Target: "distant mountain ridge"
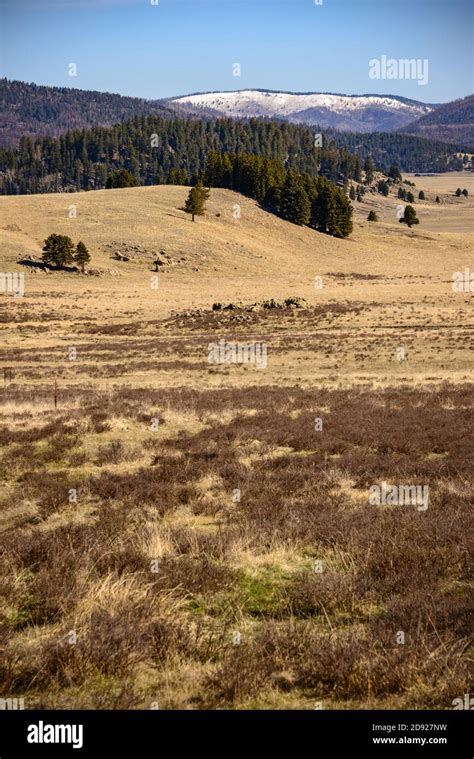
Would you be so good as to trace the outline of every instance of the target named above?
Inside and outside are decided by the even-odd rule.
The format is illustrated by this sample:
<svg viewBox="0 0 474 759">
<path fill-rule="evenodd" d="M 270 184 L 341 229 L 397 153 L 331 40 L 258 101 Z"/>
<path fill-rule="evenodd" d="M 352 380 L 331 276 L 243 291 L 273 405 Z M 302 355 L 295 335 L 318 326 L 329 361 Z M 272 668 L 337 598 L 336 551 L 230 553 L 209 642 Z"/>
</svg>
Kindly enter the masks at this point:
<svg viewBox="0 0 474 759">
<path fill-rule="evenodd" d="M 429 139 L 441 140 L 455 144 L 461 144 L 474 150 L 474 94 L 464 98 L 442 105 L 434 111 L 424 116 L 401 130 L 405 133 L 419 136 Z"/>
<path fill-rule="evenodd" d="M 274 118 L 326 128 L 330 127 L 345 131 L 369 132 L 376 131 L 394 131 L 435 110 L 439 106 L 390 95 L 349 95 L 317 92 L 299 93 L 254 89 L 247 90 L 198 93 L 162 101 L 169 107 L 181 113 L 200 116 L 220 116 L 238 118 L 261 117 Z"/>
<path fill-rule="evenodd" d="M 165 118 L 267 118 L 315 127 L 344 134 L 353 133 L 403 133 L 463 146 L 474 145 L 474 96 L 442 105 L 423 103 L 398 96 L 369 94 L 361 95 L 348 95 L 329 93 L 295 93 L 259 89 L 228 92 L 199 93 L 159 100 L 148 100 L 109 93 L 62 87 L 53 87 L 0 79 L 0 148 L 17 147 L 21 137 L 56 137 L 70 130 L 85 129 L 99 126 L 110 127 L 137 117 L 157 116 Z"/>
</svg>

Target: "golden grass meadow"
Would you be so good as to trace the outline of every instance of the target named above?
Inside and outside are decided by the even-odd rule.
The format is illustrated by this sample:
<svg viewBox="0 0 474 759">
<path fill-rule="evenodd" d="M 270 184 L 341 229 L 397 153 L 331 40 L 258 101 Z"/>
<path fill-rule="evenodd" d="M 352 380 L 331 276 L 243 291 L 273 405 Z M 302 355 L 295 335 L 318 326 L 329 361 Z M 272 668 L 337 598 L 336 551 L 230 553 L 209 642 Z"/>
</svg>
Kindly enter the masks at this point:
<svg viewBox="0 0 474 759">
<path fill-rule="evenodd" d="M 1 294 L 2 366 L 0 400 L 0 563 L 1 693 L 24 698 L 28 708 L 66 709 L 448 709 L 469 690 L 470 616 L 469 534 L 472 528 L 473 287 L 453 290 L 453 275 L 473 267 L 474 175 L 464 172 L 425 177 L 403 175 L 427 196 L 414 204 L 421 224 L 411 229 L 397 221 L 398 197 L 367 193 L 354 209 L 354 233 L 343 241 L 285 221 L 230 190 L 212 189 L 205 216 L 194 222 L 182 210 L 189 188 L 171 185 L 74 193 L 1 197 L 1 270 L 24 274 L 24 295 Z M 44 240 L 53 231 L 85 241 L 91 255 L 90 273 L 46 271 L 37 266 Z M 386 484 L 429 487 L 429 506 L 369 502 L 370 487 Z M 265 345 L 265 363 L 208 362 L 210 343 Z M 469 197 L 454 197 L 458 185 L 469 189 Z M 367 222 L 368 211 L 376 210 L 378 223 Z"/>
</svg>

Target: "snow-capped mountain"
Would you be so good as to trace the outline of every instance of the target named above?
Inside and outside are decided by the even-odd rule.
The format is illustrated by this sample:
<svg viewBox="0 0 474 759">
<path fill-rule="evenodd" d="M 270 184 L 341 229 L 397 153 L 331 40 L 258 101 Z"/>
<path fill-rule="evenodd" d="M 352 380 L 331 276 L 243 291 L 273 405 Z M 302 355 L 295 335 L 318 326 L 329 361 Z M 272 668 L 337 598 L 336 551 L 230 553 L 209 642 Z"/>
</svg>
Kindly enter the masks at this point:
<svg viewBox="0 0 474 759">
<path fill-rule="evenodd" d="M 293 93 L 258 90 L 242 90 L 240 91 L 201 93 L 167 100 L 166 105 L 180 112 L 237 118 L 264 117 L 284 119 L 292 122 L 361 132 L 378 131 L 392 131 L 400 128 L 433 111 L 435 106 L 395 96 L 375 95 L 348 95 L 317 93 Z"/>
</svg>

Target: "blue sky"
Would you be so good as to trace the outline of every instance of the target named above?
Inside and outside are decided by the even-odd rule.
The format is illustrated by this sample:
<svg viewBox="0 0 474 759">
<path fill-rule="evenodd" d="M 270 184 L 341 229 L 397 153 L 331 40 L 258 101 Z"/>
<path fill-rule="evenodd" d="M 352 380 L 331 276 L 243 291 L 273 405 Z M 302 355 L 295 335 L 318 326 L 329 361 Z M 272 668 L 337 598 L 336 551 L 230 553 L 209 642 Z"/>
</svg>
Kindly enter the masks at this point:
<svg viewBox="0 0 474 759">
<path fill-rule="evenodd" d="M 371 93 L 394 94 L 427 102 L 444 102 L 473 93 L 473 13 L 471 0 L 322 0 L 322 6 L 311 0 L 160 0 L 157 6 L 150 0 L 1 0 L 1 76 L 44 84 L 114 92 L 154 99 L 200 91 L 257 88 L 296 91 L 322 91 L 352 94 Z M 423 87 L 414 80 L 374 80 L 369 78 L 369 60 L 385 55 L 389 58 L 413 58 L 429 60 L 429 83 Z M 232 76 L 233 63 L 241 64 L 241 77 Z M 77 64 L 77 77 L 68 75 L 69 63 Z"/>
</svg>

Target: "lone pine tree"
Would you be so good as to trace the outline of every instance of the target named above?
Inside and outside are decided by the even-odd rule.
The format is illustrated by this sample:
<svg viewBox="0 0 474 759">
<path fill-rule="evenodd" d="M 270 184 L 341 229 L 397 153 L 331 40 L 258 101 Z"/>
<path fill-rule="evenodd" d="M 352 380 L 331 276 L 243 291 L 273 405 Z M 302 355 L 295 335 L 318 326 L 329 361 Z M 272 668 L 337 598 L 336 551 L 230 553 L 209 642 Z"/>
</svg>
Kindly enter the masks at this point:
<svg viewBox="0 0 474 759">
<path fill-rule="evenodd" d="M 90 255 L 87 248 L 83 242 L 79 241 L 76 247 L 76 251 L 74 259 L 79 266 L 83 274 L 85 269 L 85 265 L 90 262 Z"/>
<path fill-rule="evenodd" d="M 410 227 L 413 225 L 419 224 L 419 219 L 417 218 L 415 209 L 410 204 L 405 207 L 404 215 L 399 221 L 406 224 Z"/>
<path fill-rule="evenodd" d="M 192 221 L 195 222 L 195 216 L 203 216 L 205 212 L 205 204 L 209 197 L 210 193 L 209 189 L 205 188 L 201 180 L 198 180 L 194 187 L 192 187 L 187 198 L 184 211 L 192 215 Z"/>
</svg>

